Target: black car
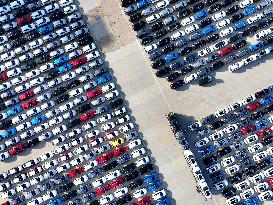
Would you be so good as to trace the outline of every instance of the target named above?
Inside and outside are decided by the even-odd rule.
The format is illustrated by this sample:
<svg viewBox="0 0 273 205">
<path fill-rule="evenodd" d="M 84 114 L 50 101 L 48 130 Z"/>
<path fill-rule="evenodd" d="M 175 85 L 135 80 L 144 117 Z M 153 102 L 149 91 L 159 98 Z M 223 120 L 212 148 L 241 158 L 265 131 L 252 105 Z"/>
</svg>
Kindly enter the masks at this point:
<svg viewBox="0 0 273 205">
<path fill-rule="evenodd" d="M 74 185 L 73 182 L 69 182 L 67 183 L 62 185 L 58 188 L 60 193 L 70 190 Z"/>
<path fill-rule="evenodd" d="M 253 176 L 258 170 L 255 166 L 251 166 L 247 168 L 243 173 L 243 175 L 249 176 Z"/>
<path fill-rule="evenodd" d="M 116 100 L 115 100 L 109 103 L 109 108 L 114 109 L 118 107 L 123 104 L 123 100 L 122 99 L 118 99 Z"/>
<path fill-rule="evenodd" d="M 209 18 L 202 20 L 199 25 L 201 28 L 202 28 L 209 25 L 213 22 L 212 18 Z"/>
<path fill-rule="evenodd" d="M 269 26 L 271 22 L 267 19 L 265 20 L 264 20 L 258 24 L 258 28 L 261 29 L 262 29 L 268 26 L 268 24 Z"/>
<path fill-rule="evenodd" d="M 264 97 L 264 96 L 268 95 L 270 91 L 268 90 L 270 89 L 266 88 L 262 90 L 255 93 L 255 97 L 258 98 Z"/>
<path fill-rule="evenodd" d="M 50 80 L 56 77 L 60 74 L 58 71 L 59 70 L 50 70 L 52 71 L 48 71 L 50 72 L 44 76 L 46 80 Z"/>
<path fill-rule="evenodd" d="M 210 128 L 214 130 L 219 128 L 225 124 L 225 122 L 221 120 L 219 121 L 217 121 L 211 124 L 210 127 Z"/>
<path fill-rule="evenodd" d="M 64 13 L 62 11 L 58 10 L 54 11 L 51 15 L 50 19 L 54 20 L 58 20 L 64 17 Z"/>
<path fill-rule="evenodd" d="M 30 33 L 26 35 L 26 39 L 29 41 L 33 40 L 34 39 L 39 37 L 40 35 L 41 34 L 37 31 L 34 31 L 30 32 Z"/>
<path fill-rule="evenodd" d="M 150 27 L 151 31 L 153 32 L 157 31 L 163 27 L 165 25 L 161 22 L 159 22 L 152 24 Z"/>
<path fill-rule="evenodd" d="M 138 23 L 133 24 L 133 30 L 136 31 L 137 31 L 145 27 L 145 22 L 143 21 L 139 21 L 141 22 L 136 22 Z"/>
<path fill-rule="evenodd" d="M 93 37 L 89 35 L 85 35 L 87 36 L 80 37 L 78 41 L 78 44 L 81 45 L 85 45 L 89 43 L 92 43 L 93 41 Z"/>
<path fill-rule="evenodd" d="M 134 170 L 136 167 L 135 163 L 130 163 L 132 164 L 129 164 L 125 166 L 121 169 L 121 173 L 124 174 L 125 174 Z"/>
<path fill-rule="evenodd" d="M 210 7 L 209 8 L 209 12 L 210 14 L 214 13 L 218 11 L 222 8 L 222 5 L 220 4 L 215 4 Z"/>
<path fill-rule="evenodd" d="M 189 65 L 181 69 L 181 71 L 182 75 L 186 74 L 190 72 L 195 69 L 195 67 L 191 65 Z"/>
<path fill-rule="evenodd" d="M 228 6 L 235 2 L 235 0 L 234 0 L 225 0 L 220 4 L 224 7 Z"/>
<path fill-rule="evenodd" d="M 79 80 L 74 80 L 69 82 L 68 82 L 66 86 L 67 89 L 71 89 L 80 85 L 81 83 L 81 81 Z"/>
<path fill-rule="evenodd" d="M 90 201 L 89 205 L 100 205 L 100 202 L 97 200 L 95 200 L 91 202 Z"/>
<path fill-rule="evenodd" d="M 228 8 L 226 12 L 227 15 L 230 15 L 237 12 L 239 9 L 240 11 L 240 7 L 238 5 L 234 5 L 234 6 Z"/>
<path fill-rule="evenodd" d="M 150 33 L 147 29 L 142 29 L 138 31 L 137 32 L 136 36 L 141 39 L 142 39 Z"/>
<path fill-rule="evenodd" d="M 175 82 L 170 85 L 171 89 L 177 89 L 183 85 L 184 83 L 185 85 L 184 80 L 179 80 Z"/>
<path fill-rule="evenodd" d="M 22 34 L 23 33 L 19 30 L 15 30 L 10 32 L 7 34 L 7 36 L 9 40 L 13 40 L 16 39 L 16 38 L 21 36 Z"/>
<path fill-rule="evenodd" d="M 167 54 L 172 51 L 175 50 L 176 46 L 174 44 L 170 44 L 166 46 L 162 49 L 162 52 L 165 54 Z"/>
<path fill-rule="evenodd" d="M 220 158 L 230 153 L 232 150 L 230 147 L 226 147 L 218 151 L 217 152 L 217 156 Z"/>
<path fill-rule="evenodd" d="M 149 59 L 152 61 L 154 61 L 162 55 L 162 52 L 157 50 L 158 51 L 155 51 L 149 54 Z"/>
<path fill-rule="evenodd" d="M 118 205 L 121 205 L 128 204 L 128 201 L 129 203 L 132 199 L 132 196 L 130 194 L 126 194 L 128 195 L 123 196 L 117 200 Z"/>
<path fill-rule="evenodd" d="M 220 0 L 207 0 L 205 3 L 206 6 L 209 6 L 219 1 Z"/>
<path fill-rule="evenodd" d="M 241 181 L 243 177 L 244 176 L 240 173 L 236 173 L 235 175 L 228 178 L 229 183 L 233 184 Z"/>
<path fill-rule="evenodd" d="M 207 37 L 207 42 L 210 43 L 211 43 L 219 39 L 220 38 L 219 34 L 214 34 Z"/>
<path fill-rule="evenodd" d="M 198 2 L 200 0 L 189 0 L 187 1 L 188 5 L 191 5 Z"/>
<path fill-rule="evenodd" d="M 146 164 L 140 167 L 139 170 L 140 175 L 146 174 L 147 173 L 153 170 L 154 168 L 153 164 L 147 163 L 149 164 Z"/>
<path fill-rule="evenodd" d="M 132 23 L 133 23 L 141 19 L 142 17 L 141 13 L 136 13 L 132 15 L 131 15 L 129 19 Z"/>
<path fill-rule="evenodd" d="M 154 38 L 158 39 L 166 35 L 168 32 L 166 29 L 162 29 L 158 31 L 154 34 Z"/>
<path fill-rule="evenodd" d="M 152 36 L 147 36 L 141 40 L 141 44 L 144 45 L 146 45 L 150 43 L 154 40 L 154 37 Z"/>
<path fill-rule="evenodd" d="M 208 76 L 201 78 L 198 83 L 199 86 L 204 86 L 210 83 L 210 81 L 211 83 L 213 79 L 212 76 Z"/>
<path fill-rule="evenodd" d="M 266 45 L 269 45 L 273 43 L 273 36 L 269 36 L 271 37 L 265 39 L 264 41 Z"/>
<path fill-rule="evenodd" d="M 16 10 L 15 15 L 17 18 L 21 17 L 29 13 L 30 11 L 30 9 L 26 7 L 21 7 L 21 8 Z"/>
<path fill-rule="evenodd" d="M 41 56 L 39 56 L 39 57 L 35 59 L 37 64 L 41 64 L 50 60 L 50 58 L 49 54 L 45 54 Z"/>
<path fill-rule="evenodd" d="M 224 62 L 222 61 L 218 61 L 214 63 L 213 63 L 211 67 L 210 68 L 212 71 L 220 68 L 224 66 Z"/>
<path fill-rule="evenodd" d="M 211 180 L 215 182 L 217 182 L 222 180 L 226 177 L 225 176 L 224 172 L 220 171 L 215 173 L 211 175 L 210 176 Z"/>
<path fill-rule="evenodd" d="M 21 37 L 22 38 L 17 38 L 17 39 L 12 41 L 11 44 L 12 47 L 19 47 L 21 45 L 26 43 L 27 41 L 25 38 Z"/>
<path fill-rule="evenodd" d="M 185 9 L 180 11 L 179 11 L 177 15 L 177 18 L 183 18 L 189 16 L 191 14 L 191 10 L 189 9 Z"/>
<path fill-rule="evenodd" d="M 138 171 L 134 171 L 124 176 L 125 181 L 127 181 L 127 182 L 132 180 L 138 177 L 139 175 Z"/>
<path fill-rule="evenodd" d="M 199 41 L 193 45 L 193 46 L 195 50 L 200 48 L 206 45 L 207 41 L 206 43 L 206 40 L 201 40 Z"/>
<path fill-rule="evenodd" d="M 240 33 L 236 34 L 230 37 L 229 41 L 231 42 L 231 43 L 242 39 L 243 37 L 244 36 Z"/>
<path fill-rule="evenodd" d="M 217 156 L 213 155 L 208 157 L 207 157 L 203 159 L 203 163 L 207 166 L 211 165 L 213 163 L 217 160 Z"/>
<path fill-rule="evenodd" d="M 37 65 L 35 61 L 31 60 L 33 61 L 28 61 L 28 62 L 20 66 L 21 70 L 24 71 L 28 71 L 36 67 L 36 65 Z"/>
<path fill-rule="evenodd" d="M 118 164 L 117 161 L 113 161 L 103 166 L 104 173 L 105 172 L 106 172 L 110 170 L 115 168 Z"/>
<path fill-rule="evenodd" d="M 122 7 L 127 7 L 132 4 L 136 2 L 136 0 L 121 0 L 121 3 Z"/>
<path fill-rule="evenodd" d="M 240 163 L 240 165 L 239 163 L 240 168 L 244 168 L 254 163 L 253 159 L 250 157 L 243 159 Z"/>
<path fill-rule="evenodd" d="M 74 190 L 70 191 L 68 194 L 67 193 L 65 198 L 67 199 L 71 199 L 75 197 L 76 195 L 77 197 L 77 190 Z"/>
<path fill-rule="evenodd" d="M 186 47 L 182 48 L 184 49 L 181 49 L 180 53 L 182 56 L 188 54 L 193 51 L 193 47 L 189 46 Z"/>
<path fill-rule="evenodd" d="M 66 92 L 67 89 L 64 87 L 58 87 L 58 88 L 52 91 L 52 95 L 55 96 L 57 96 Z"/>
<path fill-rule="evenodd" d="M 87 103 L 79 107 L 78 111 L 81 113 L 87 112 L 86 111 L 91 109 L 92 107 L 93 106 L 89 103 Z"/>
<path fill-rule="evenodd" d="M 34 146 L 40 142 L 38 138 L 38 137 L 35 138 L 31 140 L 28 140 L 28 141 L 24 143 L 24 147 L 29 148 L 29 147 L 33 147 Z"/>
<path fill-rule="evenodd" d="M 68 100 L 69 98 L 69 94 L 64 94 L 64 95 L 57 97 L 55 101 L 57 104 L 60 104 Z"/>
<path fill-rule="evenodd" d="M 259 111 L 250 115 L 250 119 L 252 120 L 256 120 L 260 119 L 266 114 L 268 113 L 266 113 L 262 110 L 260 111 Z"/>
<path fill-rule="evenodd" d="M 205 4 L 203 2 L 199 2 L 201 3 L 198 3 L 192 6 L 191 11 L 192 9 L 192 12 L 196 13 L 197 12 L 204 8 Z"/>
<path fill-rule="evenodd" d="M 269 167 L 271 163 L 272 162 L 268 159 L 266 159 L 256 164 L 257 169 L 261 170 L 261 171 Z"/>
<path fill-rule="evenodd" d="M 242 19 L 244 16 L 243 14 L 239 13 L 240 14 L 236 14 L 231 17 L 231 22 L 234 23 Z"/>
<path fill-rule="evenodd" d="M 157 69 L 162 66 L 165 65 L 165 61 L 162 59 L 158 59 L 158 60 L 152 63 L 152 68 Z"/>
<path fill-rule="evenodd" d="M 166 37 L 164 38 L 159 41 L 158 41 L 157 45 L 159 46 L 157 47 L 162 47 L 170 43 L 171 40 L 170 37 Z"/>
<path fill-rule="evenodd" d="M 272 144 L 273 142 L 273 136 L 269 136 L 269 137 L 264 138 L 262 143 L 267 146 L 268 145 Z"/>
<path fill-rule="evenodd" d="M 174 72 L 172 73 L 166 77 L 167 81 L 170 82 L 174 81 L 175 80 L 179 77 L 181 76 L 181 72 Z"/>
<path fill-rule="evenodd" d="M 233 187 L 228 187 L 230 188 L 225 189 L 222 191 L 222 195 L 226 198 L 230 198 L 236 195 L 236 193 L 237 189 Z"/>
<path fill-rule="evenodd" d="M 81 122 L 81 120 L 79 119 L 76 119 L 72 120 L 66 124 L 67 128 L 71 128 L 76 126 L 80 124 Z"/>
<path fill-rule="evenodd" d="M 143 183 L 143 179 L 140 178 L 134 181 L 129 184 L 129 188 L 132 190 L 142 185 Z"/>
<path fill-rule="evenodd" d="M 181 28 L 181 23 L 177 22 L 172 24 L 168 27 L 168 31 L 171 32 L 172 32 L 180 28 Z"/>
<path fill-rule="evenodd" d="M 5 129 L 9 127 L 13 124 L 12 121 L 13 120 L 8 119 L 6 120 L 5 120 L 1 122 L 0 123 L 0 128 L 1 130 Z"/>
<path fill-rule="evenodd" d="M 246 36 L 250 35 L 254 33 L 259 29 L 258 26 L 252 26 L 244 30 L 242 35 L 245 36 Z"/>
<path fill-rule="evenodd" d="M 161 77 L 169 73 L 170 73 L 171 70 L 170 67 L 165 67 L 159 70 L 155 73 L 157 77 Z"/>
<path fill-rule="evenodd" d="M 186 63 L 182 60 L 183 61 L 178 61 L 174 63 L 173 62 L 170 66 L 171 70 L 175 70 L 184 66 L 185 64 Z"/>
</svg>

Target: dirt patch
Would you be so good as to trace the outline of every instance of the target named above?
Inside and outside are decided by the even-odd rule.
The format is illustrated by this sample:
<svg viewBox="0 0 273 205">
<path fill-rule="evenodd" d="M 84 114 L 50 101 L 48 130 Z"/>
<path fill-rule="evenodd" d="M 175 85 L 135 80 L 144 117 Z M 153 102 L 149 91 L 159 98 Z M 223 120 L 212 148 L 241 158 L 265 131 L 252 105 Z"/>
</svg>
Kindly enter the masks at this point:
<svg viewBox="0 0 273 205">
<path fill-rule="evenodd" d="M 110 52 L 128 44 L 129 43 L 135 40 L 135 39 L 126 19 L 122 12 L 121 8 L 119 6 L 117 1 L 111 0 L 102 1 L 100 6 L 96 7 L 93 9 L 86 12 L 86 16 L 87 16 L 91 31 L 98 43 L 104 52 Z"/>
</svg>

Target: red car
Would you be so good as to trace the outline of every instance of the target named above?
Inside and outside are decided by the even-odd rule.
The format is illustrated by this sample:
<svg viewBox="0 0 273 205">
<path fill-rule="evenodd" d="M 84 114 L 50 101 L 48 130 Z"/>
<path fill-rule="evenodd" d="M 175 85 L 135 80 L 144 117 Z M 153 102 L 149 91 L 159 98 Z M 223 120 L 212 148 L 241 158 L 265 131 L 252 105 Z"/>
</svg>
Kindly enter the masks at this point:
<svg viewBox="0 0 273 205">
<path fill-rule="evenodd" d="M 80 116 L 80 120 L 83 122 L 87 121 L 89 118 L 94 118 L 95 116 L 95 112 L 91 111 L 91 112 L 83 114 L 84 115 Z"/>
<path fill-rule="evenodd" d="M 102 90 L 98 89 L 95 89 L 95 90 L 87 92 L 86 96 L 90 99 L 91 99 L 97 96 L 102 94 Z"/>
<path fill-rule="evenodd" d="M 223 56 L 224 56 L 230 53 L 234 50 L 234 47 L 231 45 L 226 46 L 223 50 L 222 48 L 221 52 L 220 50 L 219 53 L 222 57 Z"/>
<path fill-rule="evenodd" d="M 6 73 L 2 73 L 1 76 L 1 80 L 4 81 L 8 79 L 8 77 Z"/>
<path fill-rule="evenodd" d="M 26 100 L 34 96 L 35 95 L 33 91 L 31 90 L 29 91 L 28 91 L 19 96 L 19 98 L 21 101 Z"/>
<path fill-rule="evenodd" d="M 262 139 L 266 137 L 271 135 L 272 131 L 272 129 L 270 128 L 266 128 L 262 130 L 257 133 L 260 138 Z"/>
<path fill-rule="evenodd" d="M 254 111 L 260 107 L 261 107 L 261 106 L 260 102 L 256 101 L 256 102 L 247 106 L 247 109 L 250 111 Z"/>
<path fill-rule="evenodd" d="M 97 196 L 99 196 L 105 193 L 105 190 L 102 188 L 100 187 L 95 190 L 97 191 L 95 191 Z"/>
<path fill-rule="evenodd" d="M 125 152 L 126 152 L 126 147 L 124 146 L 122 146 L 114 150 L 113 154 L 115 155 L 113 156 L 118 156 Z"/>
<path fill-rule="evenodd" d="M 37 103 L 36 99 L 32 99 L 34 100 L 31 100 L 27 102 L 22 103 L 22 105 L 21 105 L 23 109 L 28 109 L 29 108 L 37 105 Z"/>
<path fill-rule="evenodd" d="M 77 167 L 77 168 L 73 170 L 68 173 L 68 176 L 72 178 L 84 172 L 84 171 L 83 167 Z"/>
<path fill-rule="evenodd" d="M 15 148 L 17 148 L 17 152 L 21 152 L 25 150 L 25 148 L 24 144 L 20 144 Z"/>
<path fill-rule="evenodd" d="M 98 163 L 100 164 L 104 163 L 109 160 L 113 157 L 113 153 L 109 152 L 111 153 L 104 154 L 101 156 L 97 158 Z"/>
<path fill-rule="evenodd" d="M 71 62 L 71 63 L 73 67 L 74 68 L 75 68 L 86 63 L 87 62 L 87 58 L 84 56 L 85 57 L 81 57 Z"/>
<path fill-rule="evenodd" d="M 3 205 L 10 205 L 10 203 L 11 202 L 7 201 L 3 203 L 1 204 Z"/>
<path fill-rule="evenodd" d="M 14 155 L 17 154 L 17 149 L 18 148 L 14 147 L 13 148 L 8 151 L 8 152 L 10 155 Z"/>
<path fill-rule="evenodd" d="M 17 22 L 19 26 L 21 26 L 25 25 L 29 23 L 33 20 L 31 16 L 29 15 L 30 16 L 26 16 L 24 17 L 18 18 Z"/>
<path fill-rule="evenodd" d="M 137 205 L 150 205 L 152 200 L 151 201 L 151 197 L 147 197 L 149 196 L 145 197 L 138 201 Z"/>
<path fill-rule="evenodd" d="M 273 186 L 273 177 L 271 177 L 267 179 L 267 183 L 271 186 Z"/>
<path fill-rule="evenodd" d="M 254 132 L 256 130 L 256 126 L 252 124 L 249 125 L 241 129 L 241 133 L 244 135 L 246 135 L 251 132 Z"/>
<path fill-rule="evenodd" d="M 119 186 L 119 185 L 124 183 L 124 179 L 122 177 L 118 177 L 118 178 L 113 181 L 114 182 L 109 183 L 109 184 L 111 187 L 113 189 Z"/>
</svg>

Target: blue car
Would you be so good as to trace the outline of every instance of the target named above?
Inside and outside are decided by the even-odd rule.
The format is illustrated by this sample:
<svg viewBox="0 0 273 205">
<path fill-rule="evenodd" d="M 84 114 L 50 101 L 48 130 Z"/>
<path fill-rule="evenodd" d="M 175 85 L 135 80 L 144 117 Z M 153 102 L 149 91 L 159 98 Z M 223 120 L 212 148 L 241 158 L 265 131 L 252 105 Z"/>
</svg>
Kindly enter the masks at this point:
<svg viewBox="0 0 273 205">
<path fill-rule="evenodd" d="M 256 130 L 262 129 L 264 127 L 268 126 L 270 123 L 271 122 L 267 119 L 261 119 L 261 120 L 256 123 L 255 122 Z"/>
<path fill-rule="evenodd" d="M 64 202 L 62 198 L 60 197 L 56 199 L 55 200 L 48 203 L 47 205 L 59 205 L 63 203 Z"/>
<path fill-rule="evenodd" d="M 151 5 L 151 0 L 143 0 L 139 2 L 136 4 L 136 5 L 138 9 L 144 8 L 144 7 L 149 5 L 150 3 Z"/>
<path fill-rule="evenodd" d="M 16 134 L 17 132 L 16 128 L 11 128 L 11 129 L 4 131 L 1 135 L 2 140 L 4 138 L 8 138 Z"/>
<path fill-rule="evenodd" d="M 271 104 L 271 103 L 273 100 L 273 98 L 270 96 L 268 96 L 260 100 L 260 102 L 262 106 L 266 106 L 270 104 Z"/>
<path fill-rule="evenodd" d="M 248 205 L 260 205 L 261 204 L 261 200 L 256 196 L 257 197 L 252 197 L 249 199 L 245 200 L 245 204 Z"/>
<path fill-rule="evenodd" d="M 204 157 L 214 152 L 215 150 L 215 146 L 211 145 L 209 145 L 209 146 L 199 150 L 198 152 L 200 153 L 202 157 Z"/>
<path fill-rule="evenodd" d="M 73 66 L 70 64 L 66 64 L 66 65 L 59 67 L 58 70 L 60 74 L 63 73 L 68 72 L 66 71 L 72 70 Z"/>
<path fill-rule="evenodd" d="M 196 53 L 194 54 L 193 54 L 189 56 L 186 57 L 185 60 L 187 63 L 192 62 L 199 58 L 198 54 Z"/>
<path fill-rule="evenodd" d="M 251 6 L 249 6 L 245 8 L 242 14 L 245 16 L 247 16 L 251 15 L 251 14 L 256 12 L 257 10 L 257 6 L 255 5 Z"/>
<path fill-rule="evenodd" d="M 209 12 L 208 13 L 208 9 L 205 9 L 199 12 L 194 15 L 194 18 L 197 20 L 201 19 L 207 16 Z"/>
<path fill-rule="evenodd" d="M 254 44 L 250 46 L 249 46 L 248 50 L 250 51 L 248 52 L 253 52 L 259 49 L 264 47 L 265 46 L 263 42 L 259 42 L 255 44 Z"/>
<path fill-rule="evenodd" d="M 191 42 L 192 40 L 192 42 L 197 40 L 201 38 L 203 36 L 201 32 L 199 32 L 192 34 L 189 38 Z"/>
<path fill-rule="evenodd" d="M 207 35 L 215 31 L 216 31 L 216 27 L 211 25 L 212 26 L 209 26 L 204 29 L 203 29 L 202 33 L 203 35 Z"/>
<path fill-rule="evenodd" d="M 181 55 L 181 54 L 177 52 L 173 52 L 171 53 L 170 53 L 167 55 L 166 56 L 164 59 L 166 63 L 170 62 L 180 57 Z"/>
<path fill-rule="evenodd" d="M 167 197 L 166 197 L 160 201 L 155 204 L 157 205 L 167 205 L 171 204 L 171 198 Z"/>
<path fill-rule="evenodd" d="M 158 173 L 154 171 L 155 172 L 151 172 L 148 176 L 144 177 L 144 179 L 143 179 L 145 183 L 150 183 L 154 181 L 159 178 L 159 174 Z"/>
<path fill-rule="evenodd" d="M 235 24 L 234 23 L 234 28 L 235 30 L 239 30 L 247 26 L 249 24 L 245 21 L 241 21 L 239 22 Z"/>
<path fill-rule="evenodd" d="M 98 77 L 97 83 L 98 85 L 103 84 L 111 80 L 112 79 L 112 75 L 111 74 L 107 74 L 103 76 L 102 75 L 99 79 Z"/>
<path fill-rule="evenodd" d="M 38 31 L 41 35 L 42 34 L 46 34 L 52 31 L 53 31 L 53 26 L 49 25 L 41 27 L 38 29 Z"/>
<path fill-rule="evenodd" d="M 23 111 L 23 108 L 20 106 L 16 106 L 18 107 L 15 107 L 7 111 L 7 115 L 10 116 L 12 116 Z"/>
<path fill-rule="evenodd" d="M 45 116 L 41 115 L 41 116 L 36 117 L 31 120 L 31 124 L 34 125 L 40 124 L 41 123 L 45 121 L 46 121 L 47 118 Z"/>
<path fill-rule="evenodd" d="M 63 64 L 69 60 L 68 56 L 65 55 L 57 59 L 52 63 L 56 66 Z"/>
<path fill-rule="evenodd" d="M 273 91 L 273 86 L 269 86 L 271 87 L 268 87 L 269 93 L 272 93 Z"/>
<path fill-rule="evenodd" d="M 161 187 L 163 183 L 161 183 L 163 182 L 159 180 L 155 182 L 154 183 L 149 185 L 148 187 L 149 191 L 154 191 L 160 187 Z"/>
</svg>

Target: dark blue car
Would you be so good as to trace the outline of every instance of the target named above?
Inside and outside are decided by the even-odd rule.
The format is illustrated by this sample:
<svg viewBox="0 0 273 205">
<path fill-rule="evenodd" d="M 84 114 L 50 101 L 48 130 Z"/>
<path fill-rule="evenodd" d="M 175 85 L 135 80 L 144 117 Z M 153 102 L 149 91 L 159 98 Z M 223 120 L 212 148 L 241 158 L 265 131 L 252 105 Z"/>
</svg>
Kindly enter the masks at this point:
<svg viewBox="0 0 273 205">
<path fill-rule="evenodd" d="M 250 46 L 249 46 L 248 50 L 250 51 L 248 52 L 253 52 L 259 49 L 264 47 L 265 46 L 263 42 L 259 42 L 255 44 L 254 44 Z"/>
<path fill-rule="evenodd" d="M 145 179 L 143 179 L 145 183 L 150 183 L 154 181 L 159 178 L 159 174 L 156 172 L 152 172 L 147 176 L 143 178 Z"/>
<path fill-rule="evenodd" d="M 215 150 L 215 146 L 211 145 L 209 145 L 209 146 L 199 150 L 198 152 L 200 153 L 202 157 L 204 157 L 214 152 Z"/>
<path fill-rule="evenodd" d="M 111 74 L 107 74 L 103 76 L 102 75 L 99 79 L 98 77 L 97 83 L 98 85 L 103 84 L 111 80 L 112 79 L 112 75 Z"/>
<path fill-rule="evenodd" d="M 154 191 L 160 187 L 161 187 L 163 183 L 161 183 L 163 182 L 159 180 L 155 182 L 154 183 L 149 185 L 148 188 L 149 191 Z"/>
<path fill-rule="evenodd" d="M 170 53 L 167 55 L 166 56 L 164 59 L 166 63 L 170 62 L 180 57 L 181 55 L 181 54 L 175 51 L 171 53 Z"/>
<path fill-rule="evenodd" d="M 157 205 L 167 205 L 171 204 L 171 198 L 167 197 L 164 198 L 160 201 L 155 204 Z"/>
<path fill-rule="evenodd" d="M 193 54 L 189 56 L 185 57 L 185 61 L 189 63 L 190 62 L 192 62 L 199 58 L 199 56 L 196 52 L 195 54 Z"/>
</svg>

